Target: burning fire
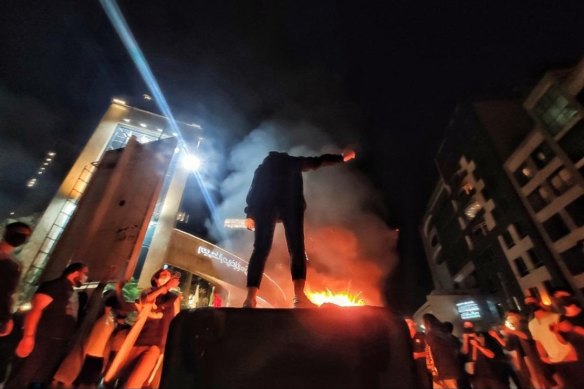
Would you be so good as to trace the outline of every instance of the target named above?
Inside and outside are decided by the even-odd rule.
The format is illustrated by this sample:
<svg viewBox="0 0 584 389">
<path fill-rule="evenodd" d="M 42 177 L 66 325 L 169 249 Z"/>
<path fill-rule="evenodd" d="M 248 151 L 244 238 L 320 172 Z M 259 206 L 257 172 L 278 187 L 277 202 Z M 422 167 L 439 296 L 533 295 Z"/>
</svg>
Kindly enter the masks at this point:
<svg viewBox="0 0 584 389">
<path fill-rule="evenodd" d="M 364 300 L 360 297 L 361 293 L 353 294 L 347 291 L 346 292 L 334 293 L 331 290 L 327 289 L 325 291 L 315 292 L 311 291 L 307 291 L 306 295 L 313 303 L 319 306 L 323 304 L 328 303 L 334 304 L 340 306 L 364 306 L 365 304 Z"/>
</svg>

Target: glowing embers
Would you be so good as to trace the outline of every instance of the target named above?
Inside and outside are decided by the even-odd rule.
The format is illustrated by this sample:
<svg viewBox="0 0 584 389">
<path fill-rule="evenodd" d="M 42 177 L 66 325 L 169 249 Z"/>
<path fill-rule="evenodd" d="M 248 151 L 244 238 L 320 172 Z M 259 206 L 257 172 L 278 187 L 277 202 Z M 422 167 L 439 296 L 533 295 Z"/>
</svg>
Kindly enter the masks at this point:
<svg viewBox="0 0 584 389">
<path fill-rule="evenodd" d="M 336 305 L 341 306 L 364 306 L 365 304 L 364 300 L 361 297 L 361 293 L 354 294 L 347 292 L 333 293 L 331 290 L 327 289 L 324 291 L 307 291 L 306 293 L 307 297 L 311 300 L 311 302 L 319 306 L 327 303 Z"/>
</svg>

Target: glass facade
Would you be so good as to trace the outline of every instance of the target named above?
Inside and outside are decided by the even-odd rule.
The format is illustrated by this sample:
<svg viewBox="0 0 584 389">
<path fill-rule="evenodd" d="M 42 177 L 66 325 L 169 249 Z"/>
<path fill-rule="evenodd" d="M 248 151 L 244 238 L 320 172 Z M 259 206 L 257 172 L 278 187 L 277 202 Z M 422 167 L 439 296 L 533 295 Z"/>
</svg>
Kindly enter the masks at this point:
<svg viewBox="0 0 584 389">
<path fill-rule="evenodd" d="M 163 136 L 163 134 L 160 130 L 155 132 L 147 129 L 141 130 L 127 126 L 122 125 L 118 125 L 107 145 L 105 150 L 110 150 L 119 149 L 125 147 L 127 143 L 131 136 L 135 136 L 139 143 L 147 143 L 168 137 L 167 135 Z"/>
<path fill-rule="evenodd" d="M 563 129 L 578 112 L 576 108 L 561 92 L 558 86 L 551 86 L 540 99 L 533 108 L 533 112 L 542 123 L 547 131 L 552 135 L 555 135 L 562 131 Z"/>
</svg>

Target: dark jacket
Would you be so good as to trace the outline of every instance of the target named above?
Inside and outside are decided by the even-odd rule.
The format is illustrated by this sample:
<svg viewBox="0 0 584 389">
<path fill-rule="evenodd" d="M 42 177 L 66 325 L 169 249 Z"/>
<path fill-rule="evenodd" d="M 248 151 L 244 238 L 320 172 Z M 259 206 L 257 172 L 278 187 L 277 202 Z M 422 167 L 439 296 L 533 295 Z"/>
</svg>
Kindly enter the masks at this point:
<svg viewBox="0 0 584 389">
<path fill-rule="evenodd" d="M 344 161 L 342 155 L 325 154 L 317 157 L 297 157 L 291 156 L 286 153 L 271 152 L 256 169 L 252 183 L 246 199 L 247 203 L 245 210 L 248 217 L 255 218 L 261 213 L 275 208 L 279 209 L 290 207 L 298 207 L 303 210 L 306 206 L 303 194 L 303 185 L 302 172 L 337 163 Z"/>
</svg>

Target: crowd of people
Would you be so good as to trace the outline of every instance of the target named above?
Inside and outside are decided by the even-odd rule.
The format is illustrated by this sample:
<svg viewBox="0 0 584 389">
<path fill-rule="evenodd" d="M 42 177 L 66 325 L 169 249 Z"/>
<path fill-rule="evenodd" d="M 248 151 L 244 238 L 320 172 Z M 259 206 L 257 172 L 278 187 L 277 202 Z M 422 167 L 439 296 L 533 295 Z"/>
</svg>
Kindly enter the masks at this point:
<svg viewBox="0 0 584 389">
<path fill-rule="evenodd" d="M 128 388 L 157 387 L 163 353 L 170 322 L 180 310 L 180 295 L 175 291 L 179 284 L 179 273 L 172 274 L 168 269 L 160 269 L 151 277 L 151 288 L 144 290 L 136 301 L 127 301 L 122 292 L 125 283 L 119 282 L 108 289 L 106 284 L 100 284 L 93 291 L 91 299 L 80 287 L 86 283 L 90 269 L 83 262 L 75 262 L 68 265 L 57 279 L 41 283 L 32 297 L 30 310 L 23 314 L 13 313 L 13 299 L 21 274 L 20 264 L 13 256 L 14 250 L 26 242 L 32 231 L 28 225 L 18 222 L 6 225 L 0 246 L 0 386 L 6 389 L 57 387 L 91 388 L 100 385 L 110 388 Z"/>
<path fill-rule="evenodd" d="M 59 278 L 41 283 L 32 298 L 31 309 L 24 315 L 15 315 L 12 300 L 21 276 L 20 265 L 13 255 L 15 249 L 25 243 L 33 231 L 24 223 L 17 222 L 6 225 L 0 244 L 0 381 L 5 389 L 56 386 L 84 388 L 103 385 L 109 388 L 130 388 L 157 387 L 168 329 L 171 321 L 180 309 L 179 276 L 166 269 L 160 269 L 151 277 L 151 287 L 133 301 L 123 298 L 124 282 L 119 282 L 109 289 L 101 283 L 92 291 L 90 300 L 78 288 L 86 283 L 90 269 L 85 263 L 75 262 L 68 265 Z M 511 311 L 506 313 L 502 324 L 480 332 L 471 321 L 464 322 L 461 337 L 455 336 L 453 323 L 440 321 L 435 315 L 423 315 L 424 333 L 419 332 L 413 320 L 406 319 L 411 335 L 413 356 L 420 388 L 475 389 L 508 389 L 511 381 L 517 389 L 573 389 L 584 387 L 584 310 L 568 291 L 557 291 L 554 295 L 555 305 L 545 305 L 537 297 L 526 297 L 524 304 L 530 312 Z M 304 249 L 303 218 L 305 203 L 302 192 L 302 172 L 328 165 L 352 160 L 356 156 L 352 150 L 341 155 L 324 155 L 317 157 L 292 157 L 284 153 L 271 152 L 257 169 L 247 200 L 247 227 L 255 232 L 254 248 L 248 270 L 246 308 L 254 308 L 265 263 L 271 247 L 275 225 L 279 221 L 283 222 L 290 253 L 295 308 L 314 307 L 304 293 L 306 277 L 306 257 Z"/>
<path fill-rule="evenodd" d="M 571 293 L 562 290 L 554 293 L 555 304 L 543 304 L 539 298 L 528 296 L 524 302 L 528 312 L 510 311 L 505 314 L 502 323 L 480 332 L 472 321 L 463 322 L 462 336 L 454 336 L 452 323 L 440 321 L 435 315 L 428 313 L 422 317 L 424 332 L 419 332 L 416 323 L 410 318 L 406 318 L 412 342 L 413 357 L 420 389 L 508 389 L 513 385 L 519 389 L 575 389 L 584 387 L 584 310 Z"/>
</svg>

